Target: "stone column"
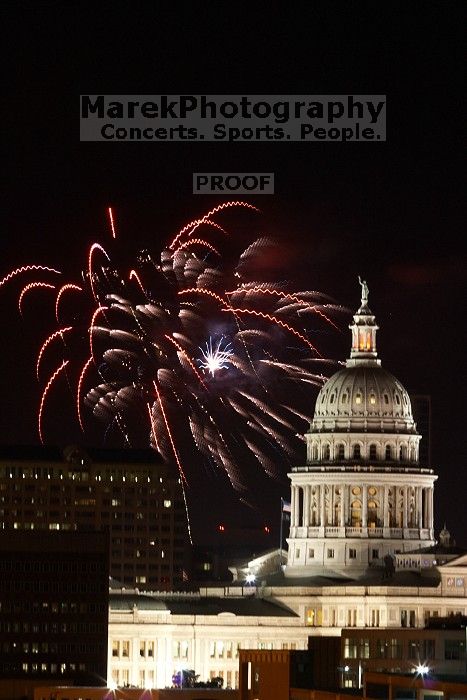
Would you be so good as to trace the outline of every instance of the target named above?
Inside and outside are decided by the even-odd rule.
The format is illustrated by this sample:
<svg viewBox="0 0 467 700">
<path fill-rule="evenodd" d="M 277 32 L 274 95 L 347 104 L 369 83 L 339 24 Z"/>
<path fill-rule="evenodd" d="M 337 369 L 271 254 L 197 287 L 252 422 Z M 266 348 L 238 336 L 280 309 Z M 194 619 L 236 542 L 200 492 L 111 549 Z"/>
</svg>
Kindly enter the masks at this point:
<svg viewBox="0 0 467 700">
<path fill-rule="evenodd" d="M 367 511 L 368 497 L 367 486 L 363 484 L 362 489 L 362 527 L 365 528 L 367 527 Z"/>
<path fill-rule="evenodd" d="M 307 484 L 304 488 L 303 511 L 303 526 L 308 528 L 310 521 L 310 506 L 311 486 Z"/>
<path fill-rule="evenodd" d="M 389 487 L 385 484 L 383 495 L 383 527 L 388 528 L 389 526 Z"/>
<path fill-rule="evenodd" d="M 433 501 L 434 489 L 435 488 L 431 487 L 427 490 L 428 492 L 428 519 L 427 526 L 431 531 L 433 528 Z"/>
<path fill-rule="evenodd" d="M 320 488 L 320 526 L 323 527 L 325 526 L 325 507 L 324 488 L 325 488 L 324 484 L 321 484 L 319 488 Z"/>
<path fill-rule="evenodd" d="M 295 485 L 293 488 L 294 500 L 293 499 L 294 508 L 293 512 L 294 514 L 293 523 L 294 527 L 298 527 L 299 523 L 299 487 Z"/>
<path fill-rule="evenodd" d="M 421 530 L 423 527 L 423 490 L 420 485 L 416 490 L 417 510 L 417 518 L 418 528 Z"/>
<path fill-rule="evenodd" d="M 290 523 L 291 527 L 295 527 L 295 513 L 296 509 L 295 504 L 295 487 L 292 483 L 291 486 L 291 514 Z"/>
<path fill-rule="evenodd" d="M 344 527 L 345 525 L 345 509 L 346 491 L 346 487 L 343 483 L 340 487 L 341 494 L 340 511 L 340 527 Z"/>
<path fill-rule="evenodd" d="M 403 528 L 407 529 L 408 525 L 408 487 L 404 485 L 403 490 Z"/>
</svg>

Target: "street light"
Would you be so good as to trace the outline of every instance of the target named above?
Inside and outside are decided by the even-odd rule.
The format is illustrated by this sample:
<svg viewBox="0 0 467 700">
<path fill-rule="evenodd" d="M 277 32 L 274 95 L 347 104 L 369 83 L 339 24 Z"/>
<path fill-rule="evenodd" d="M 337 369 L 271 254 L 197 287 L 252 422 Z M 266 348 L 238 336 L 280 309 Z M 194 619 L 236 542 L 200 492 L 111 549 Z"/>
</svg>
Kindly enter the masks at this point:
<svg viewBox="0 0 467 700">
<path fill-rule="evenodd" d="M 416 667 L 415 672 L 420 675 L 423 676 L 429 673 L 430 670 L 429 667 L 423 664 L 418 664 Z"/>
</svg>

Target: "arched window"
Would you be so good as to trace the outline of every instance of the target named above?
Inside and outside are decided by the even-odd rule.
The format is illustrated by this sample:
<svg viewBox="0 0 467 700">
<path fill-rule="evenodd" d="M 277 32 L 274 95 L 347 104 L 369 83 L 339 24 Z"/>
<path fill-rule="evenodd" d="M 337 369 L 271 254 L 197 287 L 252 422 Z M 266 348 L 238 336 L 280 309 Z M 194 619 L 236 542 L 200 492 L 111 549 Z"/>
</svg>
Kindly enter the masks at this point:
<svg viewBox="0 0 467 700">
<path fill-rule="evenodd" d="M 353 447 L 353 458 L 356 459 L 360 459 L 361 457 L 361 447 L 359 443 L 355 443 Z"/>
<path fill-rule="evenodd" d="M 312 448 L 312 460 L 315 461 L 318 459 L 318 451 L 317 444 L 315 443 L 313 443 Z"/>
<path fill-rule="evenodd" d="M 351 502 L 351 527 L 362 527 L 361 512 L 361 501 L 357 499 Z"/>
<path fill-rule="evenodd" d="M 368 527 L 379 527 L 378 512 L 378 502 L 373 500 L 369 500 L 368 502 L 367 523 Z"/>
<path fill-rule="evenodd" d="M 395 396 L 395 400 L 397 405 L 400 405 L 400 398 L 398 394 L 396 392 Z"/>
<path fill-rule="evenodd" d="M 400 447 L 399 454 L 399 458 L 401 461 L 406 459 L 407 451 L 406 452 L 406 447 L 405 445 L 401 445 Z"/>
<path fill-rule="evenodd" d="M 376 460 L 377 458 L 377 447 L 375 444 L 371 444 L 369 450 L 369 458 L 372 460 Z"/>
<path fill-rule="evenodd" d="M 387 394 L 385 392 L 384 397 L 384 401 L 385 405 L 388 405 L 389 403 L 389 398 Z"/>
<path fill-rule="evenodd" d="M 385 458 L 387 461 L 391 460 L 392 456 L 391 452 L 391 447 L 390 445 L 386 445 L 385 452 Z"/>
<path fill-rule="evenodd" d="M 341 460 L 345 459 L 345 447 L 342 443 L 337 446 L 337 457 L 340 461 Z"/>
<path fill-rule="evenodd" d="M 329 444 L 325 444 L 323 447 L 323 459 L 325 460 L 329 460 L 330 458 L 330 448 Z"/>
</svg>

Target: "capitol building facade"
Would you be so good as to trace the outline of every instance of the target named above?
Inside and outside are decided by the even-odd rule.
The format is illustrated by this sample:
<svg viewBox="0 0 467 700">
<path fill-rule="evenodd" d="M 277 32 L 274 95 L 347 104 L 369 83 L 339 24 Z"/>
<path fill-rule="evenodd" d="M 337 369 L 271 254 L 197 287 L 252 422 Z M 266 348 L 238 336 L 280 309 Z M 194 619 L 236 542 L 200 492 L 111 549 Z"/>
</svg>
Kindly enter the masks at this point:
<svg viewBox="0 0 467 700">
<path fill-rule="evenodd" d="M 160 687 L 170 686 L 173 674 L 183 669 L 194 669 L 202 681 L 219 675 L 227 687 L 238 687 L 238 649 L 307 649 L 310 636 L 339 636 L 350 628 L 424 628 L 430 618 L 467 614 L 467 556 L 449 544 L 449 534 L 444 532 L 441 544 L 436 542 L 434 531 L 434 485 L 437 477 L 431 468 L 419 463 L 419 435 L 414 421 L 409 395 L 400 382 L 382 367 L 376 351 L 377 322 L 368 305 L 368 286 L 362 281 L 361 303 L 353 319 L 350 359 L 324 384 L 317 398 L 314 417 L 306 436 L 307 450 L 306 465 L 294 467 L 289 475 L 291 486 L 291 517 L 287 556 L 282 550 L 272 551 L 233 569 L 234 581 L 224 586 L 214 585 L 192 593 L 161 594 L 115 589 L 110 595 L 108 675 L 115 684 Z M 348 685 L 358 686 L 358 678 L 348 678 Z"/>
<path fill-rule="evenodd" d="M 376 343 L 377 325 L 368 305 L 368 288 L 363 281 L 361 304 L 353 319 L 351 353 L 345 367 L 336 373 L 324 384 L 317 398 L 314 417 L 307 435 L 307 466 L 294 468 L 290 474 L 292 509 L 287 576 L 339 573 L 354 577 L 371 565 L 381 563 L 385 556 L 434 544 L 433 517 L 433 493 L 436 477 L 432 470 L 419 464 L 419 436 L 413 419 L 409 395 L 399 381 L 383 368 L 377 356 Z"/>
</svg>

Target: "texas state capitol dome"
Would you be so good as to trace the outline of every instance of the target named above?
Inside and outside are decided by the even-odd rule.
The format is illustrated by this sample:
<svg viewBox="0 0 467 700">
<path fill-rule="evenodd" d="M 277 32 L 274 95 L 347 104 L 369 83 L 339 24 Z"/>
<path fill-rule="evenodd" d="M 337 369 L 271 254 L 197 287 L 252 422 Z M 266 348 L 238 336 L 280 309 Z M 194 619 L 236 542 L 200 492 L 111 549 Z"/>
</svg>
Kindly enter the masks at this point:
<svg viewBox="0 0 467 700">
<path fill-rule="evenodd" d="M 368 285 L 360 281 L 362 292 L 360 307 L 353 317 L 351 353 L 345 367 L 337 372 L 324 384 L 317 398 L 313 420 L 306 435 L 307 451 L 306 465 L 293 468 L 289 476 L 291 480 L 291 519 L 288 560 L 284 575 L 291 577 L 330 574 L 358 577 L 370 567 L 383 564 L 387 555 L 414 550 L 434 544 L 433 521 L 433 489 L 436 478 L 432 470 L 419 464 L 419 435 L 413 418 L 409 395 L 398 379 L 383 368 L 376 352 L 376 334 L 378 327 L 368 304 Z"/>
</svg>

